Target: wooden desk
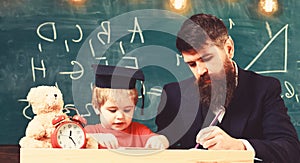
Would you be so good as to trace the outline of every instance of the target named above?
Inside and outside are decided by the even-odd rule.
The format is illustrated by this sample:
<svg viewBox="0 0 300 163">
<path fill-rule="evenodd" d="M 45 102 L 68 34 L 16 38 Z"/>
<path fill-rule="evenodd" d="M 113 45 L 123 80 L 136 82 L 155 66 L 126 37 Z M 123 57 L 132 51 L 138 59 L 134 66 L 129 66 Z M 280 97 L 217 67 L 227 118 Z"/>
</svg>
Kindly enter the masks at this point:
<svg viewBox="0 0 300 163">
<path fill-rule="evenodd" d="M 3 163 L 18 163 L 20 162 L 19 157 L 20 159 L 20 149 L 19 145 L 0 145 L 0 162 Z"/>
<path fill-rule="evenodd" d="M 248 163 L 253 162 L 254 158 L 254 153 L 249 151 L 225 150 L 218 150 L 214 151 L 210 150 L 161 150 L 163 151 L 155 150 L 114 150 L 92 149 L 80 149 L 76 150 L 56 149 L 41 149 L 33 148 L 29 149 L 21 148 L 20 151 L 20 162 L 23 163 L 41 162 L 42 163 L 66 163 L 64 162 L 81 163 L 85 162 L 88 163 L 100 163 L 98 162 L 113 163 L 155 163 L 162 162 L 169 163 L 220 163 Z"/>
</svg>

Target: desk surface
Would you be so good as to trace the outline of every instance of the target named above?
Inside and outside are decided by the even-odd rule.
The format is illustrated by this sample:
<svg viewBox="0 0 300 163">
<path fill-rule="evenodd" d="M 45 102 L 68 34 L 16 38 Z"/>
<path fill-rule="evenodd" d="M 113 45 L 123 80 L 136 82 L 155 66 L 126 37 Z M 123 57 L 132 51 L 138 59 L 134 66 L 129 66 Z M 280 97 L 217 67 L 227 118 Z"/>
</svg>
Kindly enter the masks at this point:
<svg viewBox="0 0 300 163">
<path fill-rule="evenodd" d="M 73 150 L 65 149 L 49 149 L 27 148 L 20 148 L 20 162 L 22 163 L 41 162 L 45 163 L 47 162 L 51 163 L 70 162 L 74 163 L 79 162 L 99 163 L 99 161 L 103 161 L 106 163 L 127 162 L 134 163 L 148 163 L 159 162 L 186 163 L 184 162 L 191 163 L 229 163 L 236 162 L 243 163 L 248 163 L 253 162 L 254 157 L 254 153 L 250 151 L 226 150 L 214 150 L 216 151 L 208 150 L 134 150 L 130 149 L 124 150 L 125 149 L 114 150 L 92 149 L 77 149 Z"/>
</svg>

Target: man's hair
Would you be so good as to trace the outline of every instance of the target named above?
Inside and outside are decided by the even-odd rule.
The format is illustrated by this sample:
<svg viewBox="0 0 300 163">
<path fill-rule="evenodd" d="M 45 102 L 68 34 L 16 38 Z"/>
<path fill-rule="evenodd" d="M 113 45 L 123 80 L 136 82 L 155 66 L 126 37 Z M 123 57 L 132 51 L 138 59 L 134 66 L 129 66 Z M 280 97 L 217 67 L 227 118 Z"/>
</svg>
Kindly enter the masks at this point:
<svg viewBox="0 0 300 163">
<path fill-rule="evenodd" d="M 186 51 L 193 50 L 197 51 L 198 50 L 204 46 L 209 44 L 213 44 L 219 47 L 222 47 L 229 36 L 228 35 L 228 31 L 225 25 L 221 20 L 216 17 L 212 15 L 206 14 L 197 14 L 192 16 L 184 22 L 179 31 L 177 35 L 176 45 L 177 49 L 181 52 Z"/>
<path fill-rule="evenodd" d="M 128 99 L 132 100 L 135 106 L 137 104 L 138 98 L 138 93 L 136 89 L 117 89 L 105 88 L 95 87 L 93 88 L 92 97 L 92 104 L 95 109 L 100 109 L 101 106 L 108 100 L 110 100 L 114 102 L 118 100 L 119 99 L 128 97 Z"/>
</svg>

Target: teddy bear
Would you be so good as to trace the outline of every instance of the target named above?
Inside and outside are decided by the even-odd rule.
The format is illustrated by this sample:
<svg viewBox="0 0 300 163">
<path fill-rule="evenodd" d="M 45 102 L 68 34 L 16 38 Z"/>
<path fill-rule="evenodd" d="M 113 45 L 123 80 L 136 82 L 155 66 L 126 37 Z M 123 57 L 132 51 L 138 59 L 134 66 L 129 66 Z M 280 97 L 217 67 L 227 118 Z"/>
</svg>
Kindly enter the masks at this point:
<svg viewBox="0 0 300 163">
<path fill-rule="evenodd" d="M 57 117 L 61 116 L 65 117 L 65 120 L 69 120 L 69 117 L 63 112 L 64 108 L 63 107 L 64 105 L 63 96 L 59 88 L 55 86 L 39 86 L 37 87 L 31 88 L 27 96 L 27 100 L 31 106 L 32 110 L 35 115 L 32 120 L 28 123 L 24 137 L 20 139 L 19 143 L 22 148 L 52 148 L 51 139 L 52 134 L 55 129 L 55 125 L 52 124 L 52 120 Z M 98 148 L 98 143 L 93 139 L 87 135 L 87 143 L 86 148 Z"/>
<path fill-rule="evenodd" d="M 28 124 L 26 129 L 25 136 L 18 142 L 22 148 L 52 148 L 51 141 L 51 135 L 56 127 L 52 124 L 52 120 L 57 116 L 62 115 L 68 116 L 63 112 L 63 107 L 64 103 L 61 91 L 55 86 L 40 86 L 31 88 L 27 96 L 27 100 L 31 106 L 32 110 L 35 115 L 32 120 Z"/>
</svg>

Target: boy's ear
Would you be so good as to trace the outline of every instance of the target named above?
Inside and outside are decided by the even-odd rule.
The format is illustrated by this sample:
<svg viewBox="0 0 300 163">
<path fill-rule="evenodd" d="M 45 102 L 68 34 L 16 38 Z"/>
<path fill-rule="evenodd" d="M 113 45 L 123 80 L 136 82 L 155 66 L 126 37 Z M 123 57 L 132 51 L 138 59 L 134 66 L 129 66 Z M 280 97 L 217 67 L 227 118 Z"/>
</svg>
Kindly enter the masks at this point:
<svg viewBox="0 0 300 163">
<path fill-rule="evenodd" d="M 229 37 L 226 41 L 224 47 L 226 53 L 230 60 L 231 59 L 234 57 L 234 43 L 231 37 L 229 35 Z"/>
</svg>

